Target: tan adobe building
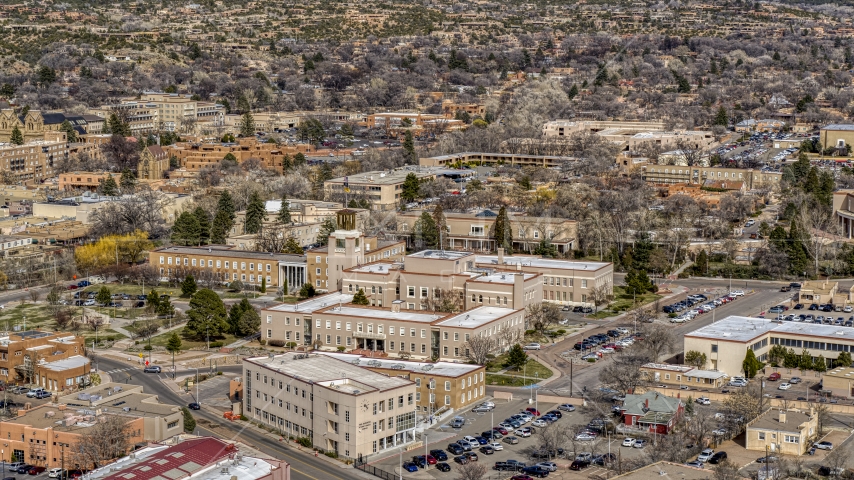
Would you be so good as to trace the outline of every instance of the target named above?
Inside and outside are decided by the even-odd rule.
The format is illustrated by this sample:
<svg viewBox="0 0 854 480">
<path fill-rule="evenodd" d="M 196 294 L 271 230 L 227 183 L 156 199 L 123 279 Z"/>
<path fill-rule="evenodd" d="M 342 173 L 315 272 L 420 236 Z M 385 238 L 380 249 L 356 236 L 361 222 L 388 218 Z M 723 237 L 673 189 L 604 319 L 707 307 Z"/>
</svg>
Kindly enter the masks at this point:
<svg viewBox="0 0 854 480">
<path fill-rule="evenodd" d="M 0 460 L 10 463 L 15 461 L 48 468 L 91 468 L 93 465 L 78 465 L 74 463 L 71 447 L 84 439 L 90 429 L 104 416 L 115 416 L 126 418 L 130 444 L 151 441 L 161 441 L 183 432 L 183 415 L 179 407 L 159 403 L 155 395 L 143 393 L 141 386 L 112 383 L 105 383 L 59 399 L 58 405 L 45 404 L 26 411 L 20 409 L 17 417 L 0 421 L 0 432 L 7 446 L 0 450 Z"/>
<path fill-rule="evenodd" d="M 415 382 L 416 388 L 416 404 L 419 411 L 429 415 L 438 415 L 450 409 L 458 411 L 478 401 L 482 400 L 485 394 L 485 367 L 480 365 L 446 362 L 425 363 L 393 359 L 369 357 L 362 355 L 321 351 L 320 353 L 385 375 L 402 377 Z"/>
<path fill-rule="evenodd" d="M 810 448 L 812 440 L 816 437 L 818 430 L 818 416 L 812 411 L 808 413 L 790 409 L 786 410 L 770 409 L 746 425 L 745 446 L 747 450 L 767 452 L 774 454 L 793 455 L 798 456 L 802 455 Z"/>
<path fill-rule="evenodd" d="M 512 236 L 512 247 L 514 251 L 529 252 L 537 246 L 544 239 L 548 238 L 560 253 L 566 253 L 573 249 L 577 238 L 577 221 L 557 218 L 533 217 L 508 213 L 508 217 Z M 443 242 L 450 250 L 479 251 L 487 251 L 492 252 L 496 250 L 493 228 L 497 214 L 488 209 L 478 213 L 444 213 L 447 229 L 443 234 Z M 406 239 L 411 244 L 415 224 L 423 212 L 419 210 L 398 213 L 398 231 L 394 232 L 397 237 Z"/>
<path fill-rule="evenodd" d="M 339 210 L 347 207 L 341 203 L 316 200 L 310 200 L 288 199 L 288 206 L 292 221 L 297 223 L 308 222 L 321 222 L 330 217 L 335 218 Z M 370 211 L 366 209 L 358 208 L 348 208 L 356 213 L 356 225 L 361 228 L 364 223 L 368 219 Z M 281 200 L 268 200 L 265 205 L 268 216 L 277 216 L 281 207 Z"/>
<path fill-rule="evenodd" d="M 854 190 L 840 190 L 833 193 L 833 215 L 840 224 L 841 234 L 844 238 L 851 239 L 854 232 Z"/>
<path fill-rule="evenodd" d="M 676 387 L 689 386 L 696 386 L 696 388 L 718 388 L 724 386 L 728 381 L 729 376 L 722 372 L 710 370 L 704 370 L 685 365 L 678 365 L 649 363 L 640 367 L 641 374 L 649 382 L 668 385 Z"/>
<path fill-rule="evenodd" d="M 18 182 L 38 182 L 44 179 L 54 176 L 54 165 L 68 156 L 68 148 L 65 132 L 48 131 L 42 133 L 41 139 L 33 139 L 22 145 L 16 145 L 9 143 L 0 143 L 0 169 L 7 171 Z"/>
<path fill-rule="evenodd" d="M 289 290 L 297 288 L 305 283 L 306 279 L 305 271 L 306 259 L 305 255 L 280 254 L 243 250 L 227 245 L 211 245 L 202 247 L 190 247 L 178 246 L 159 248 L 149 252 L 149 264 L 158 270 L 163 279 L 182 278 L 192 274 L 195 278 L 206 278 L 216 282 L 229 283 L 238 280 L 248 285 L 260 287 L 263 278 L 268 289 L 282 287 L 287 283 Z"/>
<path fill-rule="evenodd" d="M 519 153 L 470 152 L 459 153 L 429 157 L 419 157 L 419 165 L 423 167 L 448 167 L 460 163 L 465 164 L 470 163 L 478 165 L 501 165 L 524 166 L 535 166 L 547 168 L 564 166 L 564 164 L 577 162 L 578 158 L 556 155 L 535 155 Z"/>
<path fill-rule="evenodd" d="M 390 261 L 400 261 L 405 254 L 404 241 L 380 241 L 375 237 L 367 237 L 357 228 L 357 211 L 346 209 L 337 212 L 337 223 L 338 229 L 329 236 L 327 245 L 306 251 L 308 270 L 307 281 L 313 284 L 318 291 L 341 291 L 341 279 L 345 270 L 354 266 L 383 260 Z"/>
<path fill-rule="evenodd" d="M 65 132 L 61 130 L 61 126 L 65 119 L 69 121 L 79 134 L 85 133 L 86 122 L 82 117 L 72 116 L 66 116 L 60 113 L 41 112 L 37 110 L 29 110 L 25 116 L 18 115 L 13 109 L 2 109 L 0 113 L 0 142 L 10 142 L 12 132 L 16 126 L 21 133 L 25 144 L 42 140 L 47 140 L 46 133 L 63 133 L 62 139 L 65 139 Z M 58 138 L 54 135 L 49 138 Z"/>
<path fill-rule="evenodd" d="M 154 132 L 158 130 L 160 126 L 159 114 L 157 104 L 153 103 L 143 102 L 134 100 L 112 105 L 106 105 L 89 111 L 95 116 L 100 117 L 104 120 L 100 123 L 101 129 L 94 128 L 88 133 L 102 133 L 104 124 L 114 112 L 127 123 L 131 133 L 134 136 L 139 136 Z"/>
<path fill-rule="evenodd" d="M 92 191 L 96 191 L 110 174 L 105 172 L 86 172 L 76 171 L 74 172 L 63 173 L 59 175 L 59 180 L 58 187 L 60 191 L 82 189 L 86 189 Z M 114 178 L 118 184 L 118 179 Z"/>
<path fill-rule="evenodd" d="M 404 181 L 410 173 L 415 174 L 419 180 L 433 180 L 437 176 L 433 173 L 419 171 L 412 167 L 403 168 L 389 171 L 364 172 L 357 175 L 334 178 L 324 182 L 324 190 L 328 199 L 331 195 L 340 198 L 347 194 L 351 194 L 357 198 L 361 196 L 367 199 L 375 210 L 396 210 L 402 201 L 400 197 Z"/>
<path fill-rule="evenodd" d="M 225 107 L 217 103 L 193 100 L 190 95 L 161 93 L 145 93 L 140 98 L 138 102 L 153 106 L 157 114 L 158 123 L 167 131 L 179 131 L 185 133 L 195 133 L 195 122 L 211 122 L 221 124 L 225 113 Z M 186 119 L 190 119 L 189 123 Z"/>
<path fill-rule="evenodd" d="M 144 181 L 162 179 L 169 168 L 169 161 L 163 149 L 155 144 L 143 149 L 140 154 L 140 160 L 137 165 L 137 180 Z M 60 191 L 82 189 L 96 191 L 111 174 L 118 185 L 122 173 L 76 171 L 59 174 L 58 188 Z"/>
<path fill-rule="evenodd" d="M 254 420 L 285 432 L 288 436 L 309 438 L 314 446 L 349 459 L 357 458 L 361 455 L 370 455 L 414 442 L 417 405 L 415 401 L 416 388 L 414 382 L 398 376 L 389 376 L 367 370 L 358 366 L 323 355 L 289 353 L 280 355 L 250 358 L 245 359 L 243 365 L 244 389 L 243 406 L 244 414 Z"/>
<path fill-rule="evenodd" d="M 730 182 L 744 182 L 744 186 L 749 190 L 767 188 L 777 188 L 783 175 L 779 172 L 768 172 L 759 170 L 716 167 L 665 165 L 643 165 L 641 169 L 641 176 L 646 182 L 656 184 L 696 184 L 703 185 L 709 180 L 716 180 L 726 184 Z"/>
<path fill-rule="evenodd" d="M 838 292 L 838 282 L 824 281 L 819 280 L 817 281 L 803 281 L 801 287 L 798 291 L 798 303 L 807 303 L 805 304 L 815 303 L 819 304 L 828 303 L 835 305 L 845 305 L 852 302 L 852 294 L 854 294 L 854 287 L 850 288 L 848 292 Z"/>
<path fill-rule="evenodd" d="M 814 360 L 822 355 L 830 368 L 841 352 L 854 353 L 854 328 L 836 325 L 827 325 L 787 321 L 779 322 L 758 318 L 735 316 L 730 316 L 684 335 L 684 351 L 696 351 L 706 354 L 708 360 L 707 367 L 713 370 L 721 371 L 731 376 L 740 375 L 742 371 L 742 362 L 748 349 L 752 349 L 759 360 L 765 362 L 768 358 L 768 353 L 774 345 L 779 345 L 799 353 L 805 350 Z"/>
<path fill-rule="evenodd" d="M 8 384 L 23 383 L 31 383 L 53 392 L 75 389 L 89 381 L 90 362 L 85 356 L 84 338 L 67 333 L 59 333 L 30 330 L 29 331 L 17 332 L 5 337 L 0 337 L 0 377 Z"/>
<path fill-rule="evenodd" d="M 854 147 L 854 124 L 830 124 L 820 129 L 819 136 L 819 140 L 823 149 L 836 148 L 844 148 L 849 145 Z"/>
<path fill-rule="evenodd" d="M 186 174 L 197 174 L 202 168 L 211 167 L 218 168 L 219 164 L 224 158 L 229 153 L 236 157 L 238 164 L 253 158 L 258 160 L 267 168 L 283 171 L 283 163 L 286 155 L 292 158 L 298 153 L 309 153 L 313 148 L 309 145 L 301 144 L 294 146 L 288 146 L 259 142 L 254 138 L 239 138 L 236 143 L 200 143 L 180 142 L 163 148 L 168 158 L 176 157 Z"/>
<path fill-rule="evenodd" d="M 831 395 L 847 398 L 854 398 L 854 382 L 851 381 L 854 377 L 854 368 L 847 365 L 840 365 L 823 374 L 823 378 L 822 389 L 831 392 Z"/>
<path fill-rule="evenodd" d="M 261 329 L 262 338 L 269 340 L 283 340 L 287 346 L 298 347 L 311 344 L 311 326 L 314 312 L 330 306 L 347 304 L 352 301 L 353 295 L 335 292 L 312 297 L 294 304 L 288 304 L 282 303 L 263 309 L 261 313 L 262 321 Z"/>
<path fill-rule="evenodd" d="M 650 131 L 661 131 L 665 130 L 666 126 L 664 122 L 633 122 L 611 121 L 584 121 L 554 120 L 544 124 L 542 128 L 542 134 L 544 137 L 563 136 L 568 136 L 574 133 L 584 132 L 597 133 L 604 130 L 616 129 L 629 130 L 637 132 Z"/>
</svg>

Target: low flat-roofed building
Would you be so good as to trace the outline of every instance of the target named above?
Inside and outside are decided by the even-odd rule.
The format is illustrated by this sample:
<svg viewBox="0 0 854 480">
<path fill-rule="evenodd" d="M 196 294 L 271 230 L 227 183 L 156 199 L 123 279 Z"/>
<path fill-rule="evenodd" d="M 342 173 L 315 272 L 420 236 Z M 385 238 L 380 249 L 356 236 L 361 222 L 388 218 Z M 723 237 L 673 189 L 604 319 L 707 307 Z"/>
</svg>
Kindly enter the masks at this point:
<svg viewBox="0 0 854 480">
<path fill-rule="evenodd" d="M 213 437 L 197 437 L 195 438 L 183 438 L 175 444 L 152 444 L 137 450 L 130 456 L 124 457 L 109 465 L 87 473 L 88 479 L 119 480 L 165 480 L 165 478 L 187 480 L 207 479 L 224 474 L 222 466 L 227 464 L 227 473 L 232 480 L 290 480 L 290 465 L 283 461 L 253 455 L 231 442 Z"/>
<path fill-rule="evenodd" d="M 833 282 L 826 280 L 821 280 L 813 281 L 809 280 L 803 282 L 798 292 L 798 302 L 809 304 L 813 303 L 822 304 L 827 303 L 843 305 L 849 301 L 849 293 L 840 295 L 838 292 L 838 282 Z"/>
<path fill-rule="evenodd" d="M 659 384 L 678 386 L 693 386 L 697 388 L 717 388 L 722 386 L 726 383 L 729 376 L 723 372 L 719 371 L 698 369 L 692 366 L 649 363 L 640 367 L 640 371 L 647 381 Z"/>
<path fill-rule="evenodd" d="M 481 365 L 439 361 L 431 363 L 372 357 L 356 354 L 332 352 L 319 352 L 384 375 L 398 376 L 414 381 L 416 385 L 416 402 L 420 411 L 429 415 L 437 415 L 449 409 L 457 411 L 483 399 L 485 394 L 485 367 Z"/>
<path fill-rule="evenodd" d="M 660 477 L 670 479 L 693 480 L 707 480 L 714 477 L 715 473 L 713 470 L 693 467 L 685 465 L 662 461 L 648 465 L 644 467 L 610 478 L 624 480 L 647 480 Z"/>
<path fill-rule="evenodd" d="M 314 312 L 332 305 L 346 304 L 352 302 L 353 294 L 334 292 L 310 298 L 293 304 L 278 304 L 261 310 L 262 322 L 261 329 L 262 337 L 268 340 L 273 339 L 283 340 L 285 344 L 294 347 L 311 344 L 310 328 Z"/>
<path fill-rule="evenodd" d="M 823 378 L 822 389 L 831 393 L 830 395 L 848 398 L 854 398 L 854 367 L 840 365 L 824 373 Z"/>
<path fill-rule="evenodd" d="M 848 145 L 854 146 L 854 124 L 830 124 L 820 129 L 819 136 L 819 140 L 823 149 L 837 148 L 838 149 L 844 148 Z"/>
<path fill-rule="evenodd" d="M 283 254 L 276 254 L 258 251 L 242 250 L 230 245 L 210 245 L 202 247 L 177 246 L 160 248 L 149 252 L 149 265 L 158 269 L 162 278 L 185 278 L 188 274 L 200 279 L 207 275 L 214 281 L 229 283 L 238 280 L 251 286 L 260 286 L 263 278 L 268 288 L 284 287 L 286 281 L 290 290 L 305 283 L 306 275 L 305 271 L 306 259 L 305 255 Z"/>
<path fill-rule="evenodd" d="M 403 183 L 409 174 L 413 174 L 421 181 L 436 179 L 436 173 L 420 170 L 413 167 L 404 167 L 399 169 L 387 171 L 377 171 L 365 172 L 350 176 L 334 178 L 324 182 L 324 189 L 327 196 L 344 197 L 346 192 L 356 198 L 365 197 L 371 204 L 373 209 L 382 210 L 394 210 L 402 203 L 401 196 Z"/>
<path fill-rule="evenodd" d="M 353 459 L 363 455 L 370 455 L 414 442 L 416 414 L 415 383 L 402 377 L 380 374 L 325 355 L 289 353 L 245 359 L 243 365 L 244 388 L 243 407 L 246 417 L 284 432 L 289 436 L 309 438 L 314 446 L 324 451 L 335 452 L 338 456 Z"/>
<path fill-rule="evenodd" d="M 749 450 L 766 452 L 766 448 L 771 454 L 778 454 L 801 456 L 811 447 L 811 442 L 816 436 L 818 432 L 818 416 L 813 413 L 790 409 L 786 410 L 769 409 L 746 425 L 745 448 Z"/>
</svg>

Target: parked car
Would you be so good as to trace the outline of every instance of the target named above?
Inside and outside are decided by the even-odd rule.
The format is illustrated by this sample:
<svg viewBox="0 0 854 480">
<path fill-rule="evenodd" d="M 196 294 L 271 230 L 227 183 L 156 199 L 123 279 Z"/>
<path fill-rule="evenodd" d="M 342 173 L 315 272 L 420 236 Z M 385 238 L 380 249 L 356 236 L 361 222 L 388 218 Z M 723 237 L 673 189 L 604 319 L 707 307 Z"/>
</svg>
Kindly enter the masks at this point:
<svg viewBox="0 0 854 480">
<path fill-rule="evenodd" d="M 826 441 L 822 441 L 813 444 L 814 447 L 819 449 L 826 450 L 832 450 L 834 445 L 830 442 Z"/>
<path fill-rule="evenodd" d="M 714 454 L 715 453 L 713 449 L 709 448 L 702 450 L 697 459 L 697 461 L 705 463 L 709 461 L 709 460 Z"/>
<path fill-rule="evenodd" d="M 435 450 L 430 450 L 430 456 L 434 457 L 437 461 L 446 461 L 448 458 L 446 452 L 440 449 L 433 449 Z"/>
<path fill-rule="evenodd" d="M 519 438 L 515 436 L 509 436 L 504 438 L 504 442 L 509 444 L 514 445 L 519 443 Z"/>
<path fill-rule="evenodd" d="M 590 461 L 582 461 L 574 460 L 570 466 L 570 470 L 580 470 L 589 467 L 590 463 Z"/>
<path fill-rule="evenodd" d="M 541 349 L 541 345 L 538 343 L 529 343 L 523 347 L 523 349 L 528 350 L 539 350 Z"/>
<path fill-rule="evenodd" d="M 413 472 L 417 472 L 418 470 L 418 466 L 413 462 L 404 462 L 402 466 L 404 470 L 405 470 L 412 473 Z"/>
<path fill-rule="evenodd" d="M 49 392 L 47 391 L 40 391 L 42 392 L 38 392 L 35 396 L 36 399 L 40 399 L 49 398 L 53 395 Z"/>
<path fill-rule="evenodd" d="M 469 463 L 469 462 L 468 458 L 462 455 L 454 457 L 454 462 L 461 464 L 459 465 L 464 465 Z"/>
<path fill-rule="evenodd" d="M 56 478 L 62 473 L 63 469 L 61 468 L 53 468 L 48 471 L 48 477 L 51 478 Z"/>
<path fill-rule="evenodd" d="M 493 442 L 488 445 L 495 451 L 500 451 L 504 449 L 504 448 L 502 444 L 498 442 Z"/>
<path fill-rule="evenodd" d="M 703 405 L 710 405 L 711 403 L 709 398 L 705 397 L 698 397 L 696 401 L 696 403 Z"/>
<path fill-rule="evenodd" d="M 626 437 L 623 441 L 621 445 L 624 447 L 633 447 L 636 441 L 635 439 L 630 437 Z"/>
<path fill-rule="evenodd" d="M 558 406 L 558 410 L 566 411 L 567 412 L 571 412 L 575 411 L 575 407 L 573 405 L 569 404 L 560 404 L 562 405 Z"/>
<path fill-rule="evenodd" d="M 771 381 L 777 381 L 781 379 L 781 375 L 777 372 L 773 372 L 768 376 L 768 380 Z"/>
<path fill-rule="evenodd" d="M 645 447 L 647 443 L 647 441 L 643 439 L 637 439 L 632 447 L 635 448 L 641 449 Z"/>
<path fill-rule="evenodd" d="M 446 463 L 442 462 L 441 463 L 437 463 L 436 467 L 439 471 L 446 472 L 450 471 L 451 469 L 450 465 Z"/>
<path fill-rule="evenodd" d="M 782 382 L 778 388 L 780 390 L 787 390 L 791 388 L 791 384 L 790 383 L 786 383 L 784 382 L 783 384 Z"/>
<path fill-rule="evenodd" d="M 802 381 L 800 377 L 792 377 L 788 383 L 795 384 L 797 384 L 801 382 Z"/>
<path fill-rule="evenodd" d="M 537 466 L 530 466 L 522 469 L 522 473 L 531 476 L 531 477 L 544 478 L 548 476 L 550 472 L 544 468 Z"/>
<path fill-rule="evenodd" d="M 616 462 L 617 458 L 616 454 L 610 453 L 603 454 L 597 455 L 592 458 L 591 463 L 596 465 L 603 466 L 607 463 L 611 463 Z"/>
<path fill-rule="evenodd" d="M 46 471 L 46 467 L 40 466 L 34 466 L 29 469 L 28 474 L 31 475 L 38 475 Z"/>
<path fill-rule="evenodd" d="M 708 462 L 708 463 L 713 464 L 717 464 L 721 462 L 727 458 L 727 453 L 723 451 L 719 451 L 712 455 Z"/>
<path fill-rule="evenodd" d="M 452 454 L 454 455 L 458 455 L 463 454 L 465 450 L 459 445 L 455 443 L 452 443 L 447 446 L 447 450 Z"/>
<path fill-rule="evenodd" d="M 161 367 L 159 366 L 148 366 L 144 368 L 144 373 L 161 373 Z"/>
</svg>

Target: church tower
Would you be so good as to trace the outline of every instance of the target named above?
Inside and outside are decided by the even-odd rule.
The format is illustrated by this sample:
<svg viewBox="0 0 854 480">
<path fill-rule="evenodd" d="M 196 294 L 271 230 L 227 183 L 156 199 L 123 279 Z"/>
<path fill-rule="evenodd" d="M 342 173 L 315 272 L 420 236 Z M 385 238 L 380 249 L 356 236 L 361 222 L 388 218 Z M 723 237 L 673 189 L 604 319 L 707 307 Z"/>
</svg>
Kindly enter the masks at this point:
<svg viewBox="0 0 854 480">
<path fill-rule="evenodd" d="M 327 257 L 328 261 L 328 291 L 340 291 L 342 278 L 344 270 L 355 266 L 364 263 L 365 243 L 364 234 L 356 228 L 356 211 L 345 209 L 337 212 L 337 229 L 329 236 Z"/>
</svg>

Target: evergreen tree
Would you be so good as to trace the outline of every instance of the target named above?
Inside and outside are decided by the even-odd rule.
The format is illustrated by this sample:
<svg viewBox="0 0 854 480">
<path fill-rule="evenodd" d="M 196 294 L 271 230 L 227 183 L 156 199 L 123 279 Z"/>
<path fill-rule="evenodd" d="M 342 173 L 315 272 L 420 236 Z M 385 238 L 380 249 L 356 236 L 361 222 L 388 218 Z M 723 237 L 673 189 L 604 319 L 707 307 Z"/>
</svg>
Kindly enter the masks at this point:
<svg viewBox="0 0 854 480">
<path fill-rule="evenodd" d="M 24 139 L 22 133 L 17 125 L 14 125 L 10 135 L 10 143 L 14 145 L 24 145 Z"/>
<path fill-rule="evenodd" d="M 285 155 L 283 159 L 283 172 L 287 172 L 291 170 L 293 165 L 292 166 L 292 161 L 290 155 L 286 154 Z"/>
<path fill-rule="evenodd" d="M 191 212 L 184 212 L 179 215 L 174 224 L 172 230 L 171 241 L 176 244 L 181 245 L 200 245 L 200 227 L 197 219 Z"/>
<path fill-rule="evenodd" d="M 754 352 L 752 349 L 748 349 L 744 360 L 743 361 L 742 368 L 745 374 L 746 378 L 754 378 L 757 372 L 763 365 L 756 357 Z"/>
<path fill-rule="evenodd" d="M 207 348 L 210 348 L 210 337 L 220 337 L 226 330 L 228 326 L 226 309 L 220 297 L 214 291 L 207 289 L 202 289 L 194 294 L 189 303 L 189 308 L 187 312 L 188 320 L 184 328 L 184 333 L 198 339 L 205 339 Z"/>
<path fill-rule="evenodd" d="M 114 135 L 127 137 L 131 136 L 130 126 L 126 123 L 114 112 L 110 114 L 106 123 L 109 129 L 109 133 L 111 133 Z"/>
<path fill-rule="evenodd" d="M 314 286 L 309 283 L 304 283 L 299 292 L 299 297 L 304 299 L 314 297 L 316 293 Z"/>
<path fill-rule="evenodd" d="M 697 256 L 695 263 L 697 269 L 702 276 L 708 273 L 709 259 L 707 254 L 705 250 L 701 250 L 701 251 Z"/>
<path fill-rule="evenodd" d="M 600 86 L 607 82 L 609 77 L 608 71 L 604 63 L 598 70 L 596 76 L 594 80 L 594 86 Z"/>
<path fill-rule="evenodd" d="M 209 243 L 210 239 L 211 220 L 209 215 L 206 210 L 201 207 L 197 207 L 192 213 L 199 225 L 199 234 L 198 245 L 204 245 Z"/>
<path fill-rule="evenodd" d="M 243 114 L 240 123 L 239 128 L 239 132 L 240 136 L 245 137 L 254 137 L 256 133 L 256 128 L 253 116 L 248 111 Z"/>
<path fill-rule="evenodd" d="M 289 209 L 289 203 L 286 197 L 282 196 L 281 205 L 277 217 L 278 222 L 285 224 L 289 224 L 292 222 L 291 215 Z"/>
<path fill-rule="evenodd" d="M 726 109 L 724 106 L 720 106 L 714 120 L 714 125 L 718 125 L 726 127 L 729 123 L 729 121 Z"/>
<path fill-rule="evenodd" d="M 850 367 L 852 363 L 852 358 L 850 352 L 841 352 L 838 356 L 835 361 L 835 366 Z"/>
<path fill-rule="evenodd" d="M 353 298 L 352 303 L 356 305 L 369 305 L 369 301 L 365 294 L 363 289 L 360 288 L 356 293 Z"/>
<path fill-rule="evenodd" d="M 417 249 L 436 248 L 438 244 L 438 230 L 434 221 L 430 214 L 424 211 L 414 225 L 414 236 L 413 240 Z"/>
<path fill-rule="evenodd" d="M 550 239 L 543 238 L 538 245 L 534 248 L 533 254 L 540 256 L 544 258 L 554 258 L 558 257 L 558 251 L 556 247 L 551 243 Z"/>
<path fill-rule="evenodd" d="M 512 255 L 512 232 L 510 223 L 507 212 L 506 207 L 502 205 L 496 218 L 493 227 L 493 234 L 495 241 L 496 248 L 504 248 L 505 254 Z"/>
<path fill-rule="evenodd" d="M 303 255 L 304 251 L 297 240 L 297 239 L 292 236 L 289 236 L 285 244 L 281 253 L 290 254 Z"/>
<path fill-rule="evenodd" d="M 410 129 L 405 132 L 404 140 L 402 144 L 404 155 L 405 163 L 413 164 L 417 163 L 417 159 L 415 151 L 413 135 Z"/>
<path fill-rule="evenodd" d="M 264 221 L 265 221 L 267 216 L 265 204 L 261 198 L 259 193 L 256 191 L 251 194 L 246 211 L 245 222 L 245 234 L 255 234 L 260 232 Z"/>
<path fill-rule="evenodd" d="M 121 174 L 119 183 L 123 192 L 132 192 L 136 184 L 136 176 L 128 169 L 124 169 Z"/>
<path fill-rule="evenodd" d="M 716 75 L 719 73 L 718 66 L 716 61 L 715 58 L 711 58 L 710 63 L 710 73 Z"/>
<path fill-rule="evenodd" d="M 789 273 L 795 275 L 800 275 L 808 270 L 809 262 L 809 258 L 807 250 L 804 244 L 804 240 L 808 241 L 808 237 L 801 233 L 799 226 L 797 221 L 792 221 L 789 233 L 788 242 Z"/>
<path fill-rule="evenodd" d="M 119 193 L 118 186 L 115 180 L 109 173 L 108 176 L 104 181 L 101 186 L 101 191 L 103 195 L 108 196 L 117 196 Z"/>
<path fill-rule="evenodd" d="M 293 161 L 293 165 L 294 167 L 298 167 L 306 164 L 307 162 L 305 155 L 301 152 L 299 152 L 294 156 Z"/>
<path fill-rule="evenodd" d="M 403 202 L 412 202 L 418 197 L 420 186 L 420 182 L 414 172 L 410 172 L 405 178 L 401 188 L 401 192 L 400 196 Z"/>
<path fill-rule="evenodd" d="M 259 288 L 260 293 L 266 293 L 267 289 L 267 286 L 266 277 L 262 277 L 262 281 L 261 283 L 260 290 Z"/>
<path fill-rule="evenodd" d="M 320 246 L 326 246 L 328 243 L 329 237 L 337 228 L 337 222 L 334 218 L 330 216 L 325 218 L 320 227 L 316 241 Z"/>
<path fill-rule="evenodd" d="M 183 428 L 186 433 L 194 433 L 196 428 L 196 422 L 190 410 L 186 407 L 182 407 L 183 421 Z"/>
<path fill-rule="evenodd" d="M 182 296 L 187 297 L 191 297 L 197 290 L 197 285 L 195 280 L 192 275 L 187 275 L 181 285 Z"/>
<path fill-rule="evenodd" d="M 827 366 L 826 359 L 823 355 L 819 355 L 815 360 L 813 364 L 812 370 L 821 373 L 827 370 Z"/>
<path fill-rule="evenodd" d="M 238 336 L 245 337 L 259 332 L 261 322 L 261 318 L 258 312 L 255 308 L 251 308 L 242 314 L 238 322 Z"/>
<path fill-rule="evenodd" d="M 518 369 L 522 368 L 528 361 L 528 355 L 519 343 L 512 346 L 508 352 L 507 359 L 504 366 Z"/>
<path fill-rule="evenodd" d="M 230 233 L 236 217 L 235 212 L 235 207 L 231 196 L 226 189 L 220 195 L 217 210 L 211 229 L 211 242 L 215 244 L 225 244 L 226 238 Z"/>
<path fill-rule="evenodd" d="M 175 354 L 180 352 L 182 346 L 182 342 L 176 331 L 173 331 L 168 340 L 166 346 L 166 350 L 172 354 L 172 369 L 175 373 Z"/>
<path fill-rule="evenodd" d="M 570 100 L 574 99 L 579 93 L 579 90 L 576 84 L 573 84 L 568 93 L 568 96 Z"/>
<path fill-rule="evenodd" d="M 77 141 L 77 132 L 69 121 L 66 119 L 60 124 L 60 130 L 66 132 L 67 142 L 69 143 L 73 143 Z"/>
<path fill-rule="evenodd" d="M 239 302 L 234 304 L 229 308 L 227 321 L 229 326 L 228 331 L 235 335 L 239 335 L 240 329 L 240 319 L 244 313 L 253 309 L 252 305 L 249 303 L 248 299 L 244 298 Z"/>
<path fill-rule="evenodd" d="M 105 286 L 102 286 L 97 293 L 95 299 L 100 305 L 105 306 L 110 303 L 111 299 L 111 293 L 109 288 Z"/>
</svg>

